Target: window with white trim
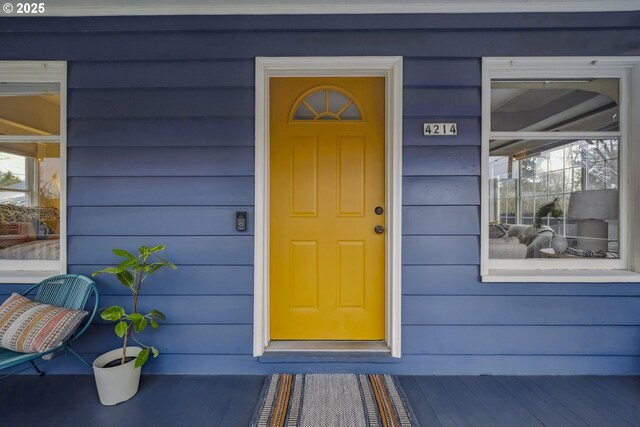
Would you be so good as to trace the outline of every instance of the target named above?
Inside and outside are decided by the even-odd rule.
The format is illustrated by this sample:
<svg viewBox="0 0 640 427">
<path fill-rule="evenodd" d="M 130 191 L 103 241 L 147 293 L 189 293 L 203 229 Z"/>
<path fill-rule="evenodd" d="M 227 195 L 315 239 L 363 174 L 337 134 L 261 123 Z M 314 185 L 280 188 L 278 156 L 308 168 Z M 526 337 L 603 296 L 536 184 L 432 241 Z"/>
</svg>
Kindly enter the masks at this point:
<svg viewBox="0 0 640 427">
<path fill-rule="evenodd" d="M 56 62 L 0 62 L 0 282 L 33 282 L 54 274 L 64 273 L 66 269 L 66 198 L 65 136 L 66 126 L 66 63 Z"/>
<path fill-rule="evenodd" d="M 638 80 L 638 58 L 485 58 L 483 62 L 482 215 L 482 275 L 484 281 L 516 281 L 526 275 L 528 281 L 543 281 L 551 275 L 564 277 L 563 281 L 571 281 L 571 270 L 584 276 L 587 270 L 607 271 L 613 274 L 634 270 L 636 233 L 633 223 L 636 213 L 631 211 L 633 191 L 638 189 L 637 178 L 629 167 L 637 157 L 638 133 L 629 119 L 632 106 L 632 83 Z"/>
</svg>

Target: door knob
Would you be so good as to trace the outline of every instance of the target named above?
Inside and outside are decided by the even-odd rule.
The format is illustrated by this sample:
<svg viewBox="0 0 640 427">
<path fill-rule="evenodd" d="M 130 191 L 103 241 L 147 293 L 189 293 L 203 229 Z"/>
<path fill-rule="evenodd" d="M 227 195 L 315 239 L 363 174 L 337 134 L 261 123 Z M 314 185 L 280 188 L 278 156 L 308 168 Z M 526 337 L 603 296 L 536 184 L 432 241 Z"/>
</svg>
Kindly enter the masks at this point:
<svg viewBox="0 0 640 427">
<path fill-rule="evenodd" d="M 376 234 L 382 234 L 384 231 L 384 227 L 381 225 L 376 225 L 374 229 Z"/>
</svg>

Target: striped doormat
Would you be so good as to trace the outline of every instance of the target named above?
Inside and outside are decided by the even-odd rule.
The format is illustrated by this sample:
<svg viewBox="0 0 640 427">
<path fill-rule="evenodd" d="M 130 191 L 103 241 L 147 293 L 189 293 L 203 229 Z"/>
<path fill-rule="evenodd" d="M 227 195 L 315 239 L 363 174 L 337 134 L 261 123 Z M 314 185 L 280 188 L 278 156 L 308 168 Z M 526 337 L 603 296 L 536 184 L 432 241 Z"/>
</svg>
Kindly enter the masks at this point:
<svg viewBox="0 0 640 427">
<path fill-rule="evenodd" d="M 251 423 L 251 427 L 366 427 L 370 426 L 387 427 L 416 427 L 418 424 L 398 381 L 394 376 L 385 375 L 326 374 L 274 374 L 267 378 L 261 397 L 258 403 Z"/>
</svg>

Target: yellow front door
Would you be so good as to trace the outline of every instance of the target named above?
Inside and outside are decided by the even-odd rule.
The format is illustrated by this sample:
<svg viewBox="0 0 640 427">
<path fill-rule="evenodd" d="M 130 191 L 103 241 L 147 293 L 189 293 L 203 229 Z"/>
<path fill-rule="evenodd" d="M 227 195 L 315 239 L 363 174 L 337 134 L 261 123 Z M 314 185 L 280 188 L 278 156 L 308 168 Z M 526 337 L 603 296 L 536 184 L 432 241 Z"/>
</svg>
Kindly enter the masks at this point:
<svg viewBox="0 0 640 427">
<path fill-rule="evenodd" d="M 385 78 L 301 78 L 283 77 L 270 79 L 270 322 L 270 337 L 275 340 L 381 340 L 385 338 L 385 231 L 376 226 L 385 227 Z"/>
</svg>

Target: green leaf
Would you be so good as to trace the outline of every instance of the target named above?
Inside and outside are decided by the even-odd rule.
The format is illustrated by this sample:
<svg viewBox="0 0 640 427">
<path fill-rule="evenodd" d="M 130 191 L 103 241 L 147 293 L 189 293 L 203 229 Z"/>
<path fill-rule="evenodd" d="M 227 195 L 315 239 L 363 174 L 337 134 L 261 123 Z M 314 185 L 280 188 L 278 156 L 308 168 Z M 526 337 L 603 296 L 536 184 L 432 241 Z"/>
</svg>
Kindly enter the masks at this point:
<svg viewBox="0 0 640 427">
<path fill-rule="evenodd" d="M 158 310 L 152 309 L 149 313 L 150 316 L 159 320 L 166 320 L 166 316 L 161 312 Z"/>
<path fill-rule="evenodd" d="M 116 276 L 121 283 L 126 286 L 130 288 L 134 287 L 134 279 L 132 274 L 128 271 L 123 271 L 119 273 Z"/>
<path fill-rule="evenodd" d="M 122 338 L 125 334 L 128 328 L 127 322 L 121 321 L 117 323 L 115 327 L 115 333 L 116 333 L 118 337 Z"/>
<path fill-rule="evenodd" d="M 165 245 L 158 245 L 150 249 L 150 252 L 153 253 L 160 251 L 164 251 L 165 249 Z"/>
<path fill-rule="evenodd" d="M 112 251 L 115 255 L 129 259 L 135 259 L 135 256 L 129 252 L 123 249 L 115 248 Z"/>
<path fill-rule="evenodd" d="M 142 269 L 149 274 L 151 274 L 153 273 L 164 266 L 163 264 L 159 263 L 153 263 L 155 264 L 150 264 L 146 266 Z"/>
<path fill-rule="evenodd" d="M 136 358 L 135 365 L 135 367 L 140 367 L 144 365 L 147 361 L 149 357 L 149 348 L 146 348 L 140 352 Z"/>
<path fill-rule="evenodd" d="M 118 306 L 112 306 L 107 308 L 102 311 L 101 316 L 104 320 L 117 321 L 121 319 L 125 314 L 125 310 L 122 307 Z"/>
<path fill-rule="evenodd" d="M 154 358 L 158 357 L 159 353 L 159 351 L 154 347 L 150 347 L 153 354 Z"/>
<path fill-rule="evenodd" d="M 175 270 L 177 268 L 176 265 L 161 257 L 156 254 L 156 258 L 158 258 L 161 262 L 162 264 L 167 266 L 170 267 Z"/>
<path fill-rule="evenodd" d="M 159 325 L 158 324 L 156 321 L 157 320 L 152 319 L 151 318 L 150 323 L 153 329 L 157 329 Z"/>
<path fill-rule="evenodd" d="M 135 268 L 137 264 L 137 259 L 129 259 L 122 262 L 117 266 L 116 267 L 117 272 L 120 272 L 128 270 L 128 269 L 133 267 Z"/>
<path fill-rule="evenodd" d="M 148 323 L 146 318 L 141 316 L 140 318 L 135 318 L 137 319 L 133 320 L 134 328 L 136 332 L 141 332 L 147 327 Z"/>
<path fill-rule="evenodd" d="M 148 264 L 148 265 L 141 266 L 139 267 L 141 271 L 148 273 L 151 268 L 152 268 L 152 264 Z"/>
<path fill-rule="evenodd" d="M 116 274 L 119 272 L 117 268 L 113 267 L 108 267 L 101 270 L 95 271 L 97 272 L 92 273 L 92 277 L 94 277 L 102 273 L 112 274 Z"/>
<path fill-rule="evenodd" d="M 138 313 L 132 313 L 128 315 L 127 314 L 127 318 L 132 321 L 138 321 L 142 319 L 143 318 L 142 314 Z"/>
<path fill-rule="evenodd" d="M 144 257 L 145 259 L 150 255 L 151 251 L 149 247 L 143 245 L 139 247 L 139 251 L 140 255 Z"/>
<path fill-rule="evenodd" d="M 144 318 L 138 323 L 134 322 L 134 327 L 135 327 L 137 332 L 141 332 L 142 331 L 148 326 L 148 322 L 146 318 L 142 317 Z"/>
</svg>

